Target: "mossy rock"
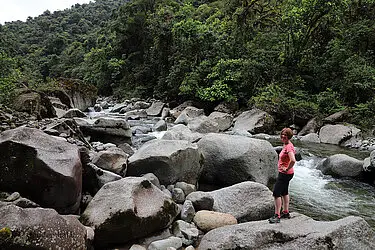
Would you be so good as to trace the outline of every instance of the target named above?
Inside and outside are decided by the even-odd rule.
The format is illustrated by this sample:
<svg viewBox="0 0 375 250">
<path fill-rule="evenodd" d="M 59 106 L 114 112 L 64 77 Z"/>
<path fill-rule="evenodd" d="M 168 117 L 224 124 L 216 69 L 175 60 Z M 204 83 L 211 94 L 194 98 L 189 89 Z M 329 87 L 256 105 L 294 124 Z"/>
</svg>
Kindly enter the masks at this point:
<svg viewBox="0 0 375 250">
<path fill-rule="evenodd" d="M 13 108 L 17 111 L 21 112 L 25 112 L 31 115 L 33 115 L 39 118 L 48 118 L 55 117 L 56 113 L 52 106 L 52 104 L 45 94 L 30 90 L 26 91 L 24 89 L 20 89 L 17 93 L 20 93 L 13 99 Z"/>
<path fill-rule="evenodd" d="M 2 227 L 4 228 L 0 229 L 0 244 L 4 243 L 10 240 L 12 236 L 12 232 L 11 229 L 7 227 Z"/>
<path fill-rule="evenodd" d="M 97 89 L 94 85 L 85 83 L 80 80 L 76 79 L 64 78 L 59 78 L 58 81 L 59 81 L 59 85 L 62 86 L 65 90 L 70 91 L 79 92 L 83 94 L 85 94 L 86 97 L 91 98 L 96 97 L 97 95 Z"/>
</svg>

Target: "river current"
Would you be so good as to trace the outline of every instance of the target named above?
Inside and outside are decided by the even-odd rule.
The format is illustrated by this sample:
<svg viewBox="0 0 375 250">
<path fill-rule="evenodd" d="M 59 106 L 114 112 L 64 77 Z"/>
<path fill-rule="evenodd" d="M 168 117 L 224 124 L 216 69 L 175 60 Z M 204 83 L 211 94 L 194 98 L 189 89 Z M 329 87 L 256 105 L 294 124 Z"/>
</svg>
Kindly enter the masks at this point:
<svg viewBox="0 0 375 250">
<path fill-rule="evenodd" d="M 362 159 L 369 156 L 369 152 L 359 152 L 334 146 L 321 144 L 310 145 L 310 149 L 306 144 L 303 148 L 299 148 L 302 152 L 302 159 L 295 164 L 295 175 L 290 184 L 291 207 L 291 211 L 296 211 L 304 214 L 316 220 L 334 220 L 352 215 L 363 217 L 374 229 L 375 227 L 375 187 L 368 184 L 351 179 L 345 178 L 334 178 L 328 175 L 323 175 L 320 170 L 316 169 L 318 163 L 330 155 L 341 153 L 349 155 L 358 159 Z"/>
</svg>

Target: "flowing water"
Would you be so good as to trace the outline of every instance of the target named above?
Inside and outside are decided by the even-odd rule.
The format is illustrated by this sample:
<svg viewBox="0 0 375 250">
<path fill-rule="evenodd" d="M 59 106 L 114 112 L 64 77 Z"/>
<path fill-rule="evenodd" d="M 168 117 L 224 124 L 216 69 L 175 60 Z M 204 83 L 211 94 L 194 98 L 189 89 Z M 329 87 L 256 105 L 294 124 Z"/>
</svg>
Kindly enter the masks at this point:
<svg viewBox="0 0 375 250">
<path fill-rule="evenodd" d="M 298 161 L 295 166 L 295 175 L 290 184 L 291 210 L 299 212 L 317 220 L 334 220 L 351 215 L 359 216 L 363 218 L 375 229 L 375 187 L 368 184 L 350 179 L 338 179 L 327 175 L 323 175 L 320 170 L 316 169 L 318 163 L 328 156 L 334 154 L 341 153 L 345 153 L 358 159 L 362 159 L 369 156 L 369 152 L 358 152 L 334 146 L 317 144 L 309 148 L 300 148 L 302 152 L 302 160 Z"/>
</svg>

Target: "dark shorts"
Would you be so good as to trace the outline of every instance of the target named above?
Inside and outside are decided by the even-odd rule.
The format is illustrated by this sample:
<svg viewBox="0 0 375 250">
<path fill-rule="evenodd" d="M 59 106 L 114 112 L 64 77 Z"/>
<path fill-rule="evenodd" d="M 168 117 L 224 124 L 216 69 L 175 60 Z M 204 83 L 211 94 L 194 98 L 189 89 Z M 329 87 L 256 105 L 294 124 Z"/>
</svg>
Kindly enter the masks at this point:
<svg viewBox="0 0 375 250">
<path fill-rule="evenodd" d="M 279 197 L 283 196 L 288 195 L 288 189 L 290 180 L 293 178 L 294 174 L 289 174 L 281 173 L 279 172 L 274 188 L 273 192 L 273 196 L 275 197 Z"/>
</svg>

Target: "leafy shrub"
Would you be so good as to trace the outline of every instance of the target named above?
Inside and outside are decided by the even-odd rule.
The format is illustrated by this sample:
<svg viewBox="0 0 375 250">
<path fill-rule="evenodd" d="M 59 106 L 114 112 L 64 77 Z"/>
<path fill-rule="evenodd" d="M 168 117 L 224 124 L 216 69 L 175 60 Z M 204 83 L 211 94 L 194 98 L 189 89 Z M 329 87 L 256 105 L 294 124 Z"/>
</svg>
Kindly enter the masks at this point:
<svg viewBox="0 0 375 250">
<path fill-rule="evenodd" d="M 284 110 L 284 106 L 285 106 L 283 102 L 286 98 L 284 94 L 284 92 L 281 88 L 281 87 L 274 83 L 271 84 L 261 89 L 258 95 L 252 97 L 249 102 L 250 106 L 254 105 L 254 106 L 267 112 L 271 114 L 275 114 L 280 113 L 280 111 Z"/>
<path fill-rule="evenodd" d="M 276 83 L 272 83 L 261 90 L 258 95 L 254 96 L 249 103 L 254 106 L 269 113 L 275 117 L 277 123 L 283 126 L 287 126 L 293 123 L 300 125 L 304 125 L 306 121 L 317 115 L 318 111 L 318 107 L 317 104 L 309 100 L 308 96 L 305 92 L 301 91 L 294 91 L 286 90 L 282 88 Z"/>
<path fill-rule="evenodd" d="M 340 85 L 340 90 L 347 103 L 350 105 L 357 103 L 362 103 L 366 102 L 371 99 L 375 97 L 375 68 L 363 58 L 359 56 L 355 55 L 345 60 L 344 73 L 344 80 L 341 86 Z"/>
<path fill-rule="evenodd" d="M 5 104 L 9 104 L 11 100 L 12 100 L 14 95 L 14 91 L 16 88 L 16 84 L 20 78 L 22 76 L 21 75 L 20 71 L 16 68 L 16 63 L 15 59 L 11 58 L 8 57 L 5 53 L 1 52 L 0 53 L 0 103 Z"/>
<path fill-rule="evenodd" d="M 353 108 L 350 109 L 350 113 L 351 115 L 349 118 L 351 123 L 356 124 L 360 126 L 365 129 L 369 129 L 374 128 L 375 120 L 375 101 L 374 99 L 365 103 L 358 104 Z"/>
<path fill-rule="evenodd" d="M 7 78 L 0 78 L 0 103 L 8 105 L 13 98 L 14 96 L 14 91 L 16 88 L 15 84 L 14 83 L 11 79 Z"/>
<path fill-rule="evenodd" d="M 319 112 L 323 114 L 331 114 L 343 109 L 344 108 L 339 99 L 340 98 L 338 93 L 327 87 L 326 91 L 321 92 L 317 95 L 316 96 L 316 102 L 318 106 Z"/>
<path fill-rule="evenodd" d="M 262 64 L 254 60 L 246 59 L 221 59 L 216 62 L 203 61 L 195 70 L 186 75 L 180 87 L 180 91 L 184 94 L 192 95 L 204 101 L 214 102 L 217 101 L 236 101 L 240 98 L 247 97 L 247 99 L 254 94 L 256 87 L 260 80 L 260 76 L 262 72 Z"/>
</svg>

